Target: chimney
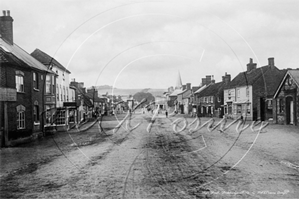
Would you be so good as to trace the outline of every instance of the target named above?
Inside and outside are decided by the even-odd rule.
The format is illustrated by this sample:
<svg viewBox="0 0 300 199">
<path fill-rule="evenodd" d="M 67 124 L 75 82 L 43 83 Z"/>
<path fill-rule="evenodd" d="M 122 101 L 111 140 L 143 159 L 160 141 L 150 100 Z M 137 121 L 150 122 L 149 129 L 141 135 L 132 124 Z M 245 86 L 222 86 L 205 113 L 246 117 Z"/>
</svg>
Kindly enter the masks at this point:
<svg viewBox="0 0 300 199">
<path fill-rule="evenodd" d="M 247 65 L 247 72 L 249 72 L 254 69 L 256 69 L 256 65 L 258 64 L 254 63 L 253 64 L 253 60 L 251 57 L 250 60 L 248 64 Z"/>
<path fill-rule="evenodd" d="M 202 78 L 202 86 L 206 85 L 206 78 Z"/>
<path fill-rule="evenodd" d="M 186 85 L 183 85 L 183 90 L 187 89 L 186 88 Z"/>
<path fill-rule="evenodd" d="M 11 45 L 13 45 L 13 19 L 10 15 L 10 11 L 9 10 L 5 11 L 4 9 L 3 14 L 4 15 L 0 17 L 0 34 L 2 38 L 3 39 Z"/>
<path fill-rule="evenodd" d="M 270 58 L 268 58 L 268 64 L 269 66 L 274 67 L 275 66 L 274 62 L 274 58 L 272 57 Z"/>
<path fill-rule="evenodd" d="M 207 85 L 211 83 L 212 81 L 212 76 L 208 75 L 206 75 L 206 83 Z"/>
<path fill-rule="evenodd" d="M 227 84 L 231 81 L 231 75 L 229 74 L 226 73 L 228 72 L 225 72 L 225 76 L 222 76 L 222 82 L 226 82 L 224 83 Z"/>
<path fill-rule="evenodd" d="M 187 83 L 186 86 L 187 90 L 191 90 L 191 83 Z"/>
</svg>

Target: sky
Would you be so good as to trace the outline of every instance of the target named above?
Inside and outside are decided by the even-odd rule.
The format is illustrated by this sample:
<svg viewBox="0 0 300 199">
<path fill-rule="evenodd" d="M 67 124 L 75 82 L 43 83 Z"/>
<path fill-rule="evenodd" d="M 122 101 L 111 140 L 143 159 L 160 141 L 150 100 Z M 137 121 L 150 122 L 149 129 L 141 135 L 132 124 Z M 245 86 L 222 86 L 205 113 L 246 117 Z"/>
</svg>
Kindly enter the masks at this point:
<svg viewBox="0 0 300 199">
<path fill-rule="evenodd" d="M 258 67 L 268 65 L 268 58 L 274 57 L 276 66 L 280 69 L 299 67 L 299 4 L 298 0 L 166 0 L 92 0 L 86 1 L 80 0 L 1 0 L 2 10 L 9 10 L 13 19 L 14 42 L 29 53 L 33 52 L 37 48 L 52 56 L 71 72 L 70 78 L 74 78 L 79 82 L 83 82 L 86 87 L 105 85 L 111 85 L 117 88 L 160 88 L 165 89 L 176 84 L 179 71 L 183 84 L 190 83 L 194 86 L 199 86 L 201 79 L 207 75 L 213 75 L 216 82 L 220 82 L 225 73 L 230 74 L 232 79 L 239 73 L 246 70 L 246 65 L 251 57 Z"/>
</svg>

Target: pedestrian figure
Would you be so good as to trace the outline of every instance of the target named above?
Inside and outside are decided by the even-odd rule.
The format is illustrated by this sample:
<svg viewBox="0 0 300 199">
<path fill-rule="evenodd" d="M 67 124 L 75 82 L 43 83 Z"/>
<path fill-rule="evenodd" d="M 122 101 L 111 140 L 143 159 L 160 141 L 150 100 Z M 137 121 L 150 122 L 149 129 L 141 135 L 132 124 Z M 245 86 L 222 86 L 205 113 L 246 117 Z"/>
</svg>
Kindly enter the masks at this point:
<svg viewBox="0 0 300 199">
<path fill-rule="evenodd" d="M 166 113 L 166 119 L 168 116 L 168 111 L 166 109 L 165 115 Z"/>
</svg>

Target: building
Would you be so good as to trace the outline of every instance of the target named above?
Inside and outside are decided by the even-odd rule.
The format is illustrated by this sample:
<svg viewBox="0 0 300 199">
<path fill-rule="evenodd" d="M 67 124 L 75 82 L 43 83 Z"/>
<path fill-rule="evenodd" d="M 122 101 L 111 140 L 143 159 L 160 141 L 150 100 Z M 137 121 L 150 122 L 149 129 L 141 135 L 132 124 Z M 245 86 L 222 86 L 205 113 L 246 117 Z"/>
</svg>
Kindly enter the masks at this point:
<svg viewBox="0 0 300 199">
<path fill-rule="evenodd" d="M 201 78 L 201 82 L 199 87 L 194 93 L 194 100 L 193 98 L 194 107 L 196 107 L 196 111 L 199 116 L 200 116 L 201 110 L 200 98 L 199 96 L 200 92 L 202 92 L 206 87 L 212 83 L 215 83 L 215 80 L 214 80 L 212 75 L 206 75 L 206 77 L 205 78 Z"/>
<path fill-rule="evenodd" d="M 191 87 L 191 83 L 187 83 L 186 85 L 183 85 L 183 90 L 177 94 L 177 100 L 179 107 L 179 113 L 184 114 L 189 114 L 190 106 L 189 102 L 189 98 L 192 92 Z"/>
<path fill-rule="evenodd" d="M 275 123 L 282 124 L 300 125 L 299 124 L 299 69 L 295 70 L 287 70 L 287 71 L 278 88 L 274 96 L 274 103 L 273 108 L 276 110 L 274 114 L 275 114 Z"/>
<path fill-rule="evenodd" d="M 268 58 L 268 65 L 258 68 L 257 69 L 256 65 L 250 57 L 250 61 L 247 65 L 247 71 L 241 72 L 225 87 L 224 92 L 224 114 L 231 118 L 237 118 L 242 117 L 249 120 L 272 120 L 274 111 L 273 105 L 273 97 L 285 72 L 284 70 L 280 70 L 275 66 L 274 62 L 274 58 Z"/>
<path fill-rule="evenodd" d="M 78 122 L 85 120 L 87 115 L 88 111 L 94 107 L 93 102 L 87 95 L 86 89 L 83 82 L 76 82 L 75 79 L 73 79 L 70 84 L 70 88 L 74 89 L 75 93 L 75 99 L 76 105 L 78 108 L 78 113 L 77 118 Z"/>
<path fill-rule="evenodd" d="M 31 54 L 31 55 L 42 63 L 56 74 L 56 79 L 50 79 L 50 77 L 47 77 L 46 82 L 55 81 L 56 87 L 50 90 L 51 96 L 46 96 L 46 113 L 49 117 L 51 115 L 47 121 L 46 125 L 50 125 L 54 123 L 56 126 L 58 131 L 65 130 L 67 129 L 68 123 L 69 113 L 68 108 L 75 109 L 74 104 L 67 103 L 65 102 L 70 102 L 74 101 L 72 94 L 74 94 L 74 90 L 69 88 L 70 83 L 69 80 L 69 76 L 71 72 L 68 70 L 54 58 L 50 56 L 46 53 L 39 49 L 35 49 Z M 68 107 L 64 107 L 64 103 L 68 105 Z M 52 95 L 56 95 L 53 97 Z M 73 110 L 72 112 L 71 114 L 73 114 Z"/>
<path fill-rule="evenodd" d="M 13 42 L 13 19 L 10 15 L 10 11 L 3 11 L 3 16 L 0 17 L 0 54 L 0 85 L 1 89 L 0 114 L 0 121 L 1 139 L 5 141 L 4 145 L 9 145 L 11 141 L 19 138 L 32 136 L 35 133 L 42 132 L 43 130 L 44 117 L 43 112 L 44 108 L 44 102 L 47 91 L 55 86 L 55 81 L 45 84 L 48 75 L 51 79 L 55 77 L 54 73 L 24 50 Z M 47 86 L 45 90 L 45 85 Z"/>
<path fill-rule="evenodd" d="M 222 82 L 215 83 L 215 81 L 203 82 L 205 83 L 209 83 L 209 84 L 199 91 L 197 94 L 198 101 L 200 102 L 200 113 L 199 115 L 203 117 L 222 117 L 223 115 L 223 105 L 224 95 L 223 93 L 225 85 L 226 85 L 230 82 L 231 78 L 230 74 L 225 73 L 225 76 L 222 77 Z"/>
<path fill-rule="evenodd" d="M 168 99 L 167 103 L 168 107 L 175 107 L 175 111 L 178 111 L 178 102 L 177 100 L 178 94 L 182 92 L 182 88 L 183 88 L 181 79 L 180 72 L 178 72 L 178 77 L 177 77 L 175 89 L 173 87 L 169 87 L 168 90 L 169 94 L 168 95 Z"/>
<path fill-rule="evenodd" d="M 50 56 L 46 53 L 42 51 L 40 49 L 36 49 L 30 54 L 50 69 L 57 74 L 56 79 L 56 107 L 63 107 L 63 103 L 66 102 L 71 102 L 73 98 L 69 97 L 71 92 L 69 87 L 70 83 L 69 76 L 72 73 L 68 70 L 54 58 Z"/>
</svg>

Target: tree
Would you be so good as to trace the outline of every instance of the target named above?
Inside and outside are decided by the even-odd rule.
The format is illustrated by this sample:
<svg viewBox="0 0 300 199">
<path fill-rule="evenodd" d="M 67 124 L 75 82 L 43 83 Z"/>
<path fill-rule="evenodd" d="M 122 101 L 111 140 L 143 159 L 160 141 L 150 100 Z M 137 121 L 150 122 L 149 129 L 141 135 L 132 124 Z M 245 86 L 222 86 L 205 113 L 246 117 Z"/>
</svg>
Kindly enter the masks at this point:
<svg viewBox="0 0 300 199">
<path fill-rule="evenodd" d="M 138 92 L 133 95 L 133 99 L 139 102 L 143 101 L 141 100 L 145 98 L 147 99 L 147 102 L 144 104 L 149 104 L 151 102 L 155 101 L 155 97 L 150 93 L 146 92 L 148 93 L 144 92 Z"/>
</svg>

